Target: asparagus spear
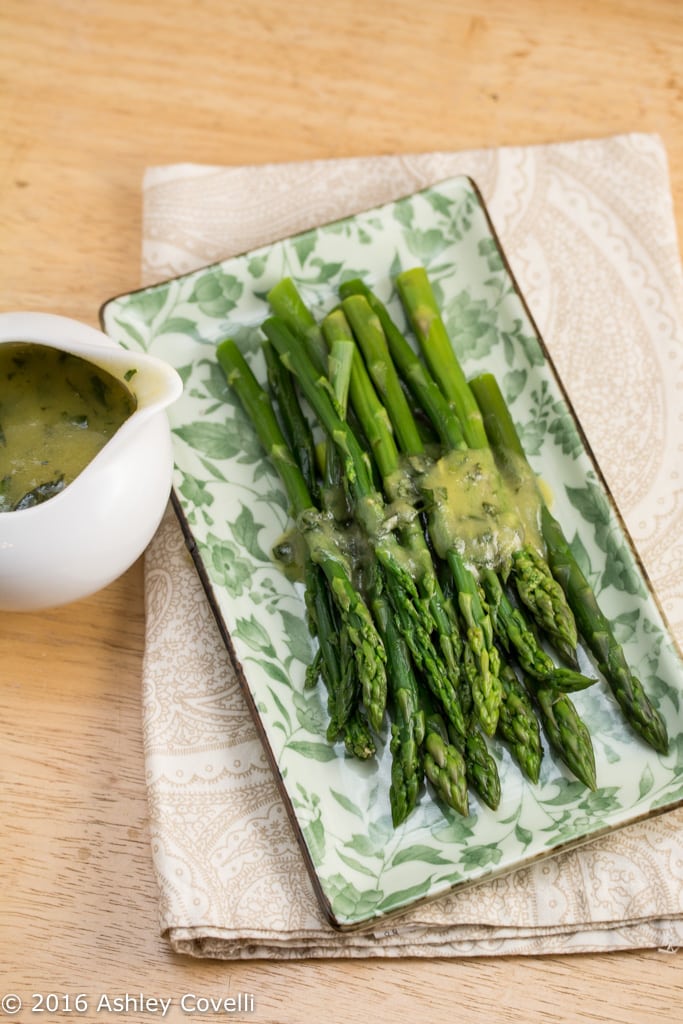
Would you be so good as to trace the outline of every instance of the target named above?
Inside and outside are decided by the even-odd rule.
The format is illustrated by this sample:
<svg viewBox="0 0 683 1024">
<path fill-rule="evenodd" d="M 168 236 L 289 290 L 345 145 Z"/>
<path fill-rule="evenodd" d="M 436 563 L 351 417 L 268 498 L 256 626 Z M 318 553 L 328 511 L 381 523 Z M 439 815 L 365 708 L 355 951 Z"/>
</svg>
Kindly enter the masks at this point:
<svg viewBox="0 0 683 1024">
<path fill-rule="evenodd" d="M 430 658 L 434 649 L 429 640 L 434 624 L 428 602 L 418 592 L 414 576 L 415 568 L 398 542 L 394 529 L 397 524 L 390 517 L 383 496 L 375 487 L 370 460 L 348 423 L 341 419 L 329 395 L 329 381 L 317 374 L 306 354 L 293 335 L 278 318 L 270 317 L 263 325 L 264 333 L 273 343 L 283 361 L 294 373 L 309 403 L 341 455 L 345 475 L 353 500 L 354 515 L 376 558 L 384 568 L 386 589 L 398 617 L 402 632 L 408 643 L 426 651 Z"/>
<path fill-rule="evenodd" d="M 562 700 L 554 714 L 553 689 L 573 690 L 582 689 L 592 684 L 592 680 L 571 669 L 557 668 L 540 646 L 520 610 L 513 608 L 493 570 L 483 568 L 481 575 L 490 605 L 495 611 L 491 618 L 505 647 L 513 646 L 527 672 L 544 685 L 539 701 L 542 716 L 559 756 L 589 785 L 595 786 L 594 757 L 590 737 L 570 700 Z M 392 392 L 387 382 L 392 380 L 391 355 L 396 355 L 408 380 L 412 381 L 423 403 L 429 406 L 434 424 L 445 444 L 463 448 L 464 441 L 452 409 L 434 389 L 428 372 L 418 368 L 419 361 L 382 305 L 375 298 L 371 307 L 384 331 L 387 347 L 391 337 L 391 351 L 383 350 L 379 331 L 365 328 L 363 317 L 363 299 L 351 299 L 352 295 L 374 298 L 365 287 L 353 282 L 345 291 L 344 307 L 353 323 L 370 369 L 390 409 L 396 408 L 389 400 Z M 499 731 L 528 776 L 537 779 L 540 765 L 540 742 L 537 722 L 509 666 L 503 665 L 500 670 L 503 698 L 499 715 Z M 470 775 L 473 780 L 481 776 L 486 756 L 475 736 L 470 742 Z M 410 415 L 406 405 L 401 408 L 400 401 L 396 403 L 401 412 L 391 418 L 396 430 L 399 415 L 404 418 Z M 494 803 L 497 798 L 494 791 L 487 794 L 489 802 Z M 454 577 L 458 582 L 460 565 L 454 564 Z M 469 415 L 469 422 L 477 425 L 477 417 Z M 410 442 L 417 448 L 414 434 Z"/>
<path fill-rule="evenodd" d="M 583 689 L 594 681 L 571 669 L 557 668 L 539 644 L 520 610 L 512 606 L 495 573 L 483 567 L 480 574 L 492 614 L 491 619 L 501 642 L 508 649 L 512 646 L 527 672 L 545 686 L 538 702 L 558 756 L 576 770 L 576 774 L 594 785 L 594 757 L 590 738 L 572 703 L 563 699 L 554 715 L 552 695 L 554 689 L 572 690 Z M 345 289 L 345 295 L 364 295 L 384 329 L 384 336 L 406 379 L 411 382 L 423 404 L 429 407 L 432 420 L 444 444 L 462 449 L 465 443 L 452 409 L 383 307 L 367 288 L 355 282 Z M 540 765 L 540 746 L 538 724 L 510 667 L 503 664 L 499 670 L 503 696 L 499 716 L 499 733 L 508 743 L 513 754 L 530 778 L 537 778 Z M 386 366 L 392 361 L 381 350 L 380 343 L 367 332 L 363 336 L 369 368 L 376 367 L 376 381 L 384 388 L 384 382 L 391 376 Z M 471 758 L 470 777 L 476 777 L 476 759 Z M 363 308 L 358 299 L 356 313 Z M 470 417 L 470 423 L 477 423 L 477 417 Z M 476 747 L 476 738 L 470 743 Z"/>
<path fill-rule="evenodd" d="M 417 803 L 424 770 L 421 761 L 420 746 L 423 741 L 425 728 L 424 715 L 420 705 L 419 690 L 406 645 L 396 626 L 389 603 L 383 593 L 380 569 L 377 582 L 372 591 L 371 606 L 387 651 L 388 674 L 391 702 L 391 730 L 390 751 L 392 755 L 390 794 L 390 803 L 393 825 L 397 826 L 406 819 Z"/>
<path fill-rule="evenodd" d="M 381 395 L 397 438 L 401 444 L 404 454 L 412 457 L 425 455 L 424 447 L 409 406 L 404 396 L 380 321 L 363 295 L 348 295 L 341 303 L 363 353 L 368 370 Z M 450 548 L 445 554 L 456 584 L 458 606 L 465 623 L 467 642 L 472 652 L 477 669 L 472 679 L 473 695 L 482 727 L 489 736 L 495 733 L 501 693 L 498 677 L 498 654 L 493 641 L 493 634 L 488 614 L 481 601 L 476 581 L 456 548 Z M 432 517 L 429 521 L 432 532 L 435 524 Z M 398 452 L 393 456 L 398 466 Z"/>
<path fill-rule="evenodd" d="M 364 499 L 371 489 L 371 481 L 368 466 L 362 462 L 362 453 L 353 434 L 342 425 L 325 400 L 327 388 L 322 379 L 318 390 L 315 381 L 315 375 L 305 360 L 300 360 L 295 340 L 276 318 L 270 318 L 263 326 L 264 332 L 277 348 L 281 358 L 292 369 L 297 368 L 302 375 L 297 374 L 298 380 L 331 438 L 335 441 L 344 461 L 346 476 L 357 498 Z M 449 720 L 448 727 L 452 742 L 462 753 L 465 759 L 467 779 L 485 803 L 493 809 L 497 808 L 500 798 L 500 782 L 495 761 L 488 750 L 483 737 L 476 727 L 465 729 Z M 388 575 L 386 579 L 387 586 L 391 586 L 392 576 Z"/>
<path fill-rule="evenodd" d="M 499 715 L 498 734 L 507 744 L 513 757 L 527 777 L 534 783 L 538 782 L 543 751 L 538 721 L 531 701 L 524 687 L 520 682 L 511 666 L 503 661 L 501 666 L 500 677 L 503 690 L 503 698 Z"/>
<path fill-rule="evenodd" d="M 235 391 L 251 419 L 261 443 L 279 474 L 287 492 L 292 514 L 297 523 L 307 547 L 308 557 L 320 567 L 324 573 L 338 614 L 353 645 L 353 654 L 369 721 L 377 732 L 381 728 L 387 697 L 386 652 L 369 610 L 353 580 L 347 560 L 330 531 L 325 529 L 321 513 L 314 505 L 305 480 L 283 436 L 266 392 L 261 388 L 233 339 L 226 339 L 217 347 L 217 357 L 229 383 Z"/>
<path fill-rule="evenodd" d="M 460 748 L 450 741 L 448 727 L 435 703 L 430 698 L 428 692 L 422 692 L 425 720 L 425 732 L 423 744 L 424 772 L 442 801 L 463 815 L 467 815 L 469 810 L 467 771 L 466 763 Z"/>
<path fill-rule="evenodd" d="M 488 748 L 484 737 L 476 726 L 468 729 L 463 746 L 462 741 L 449 727 L 449 735 L 454 746 L 462 751 L 465 760 L 467 781 L 488 807 L 495 811 L 499 805 L 501 796 L 501 785 L 496 763 Z"/>
<path fill-rule="evenodd" d="M 352 279 L 342 284 L 339 290 L 342 300 L 356 294 L 363 296 L 380 322 L 391 358 L 401 376 L 412 393 L 419 407 L 425 411 L 447 451 L 467 448 L 458 417 L 453 412 L 437 383 L 429 373 L 389 314 L 385 306 L 369 288 L 359 279 Z"/>
<path fill-rule="evenodd" d="M 609 621 L 600 608 L 595 594 L 577 562 L 559 524 L 541 498 L 541 527 L 549 561 L 554 573 L 564 589 L 582 635 L 615 697 L 623 715 L 637 733 L 658 752 L 665 754 L 668 750 L 668 737 L 665 724 L 627 663 L 623 649 L 616 639 Z M 510 454 L 521 460 L 530 472 L 523 449 L 508 409 L 494 376 L 486 373 L 472 380 L 472 387 L 483 413 L 488 436 L 508 473 L 516 472 L 515 464 L 510 461 Z"/>
<path fill-rule="evenodd" d="M 335 742 L 341 735 L 348 753 L 361 759 L 368 759 L 376 753 L 376 746 L 367 722 L 358 705 L 358 693 L 359 685 L 349 632 L 337 614 L 320 567 L 308 558 L 305 569 L 306 587 L 305 595 L 310 632 L 318 638 L 319 646 L 318 655 L 311 667 L 309 674 L 312 680 L 320 673 L 327 689 L 329 721 L 327 735 L 329 742 Z"/>
<path fill-rule="evenodd" d="M 585 689 L 598 681 L 593 677 L 588 677 L 570 668 L 556 666 L 546 651 L 542 648 L 520 609 L 513 605 L 504 590 L 497 575 L 490 569 L 484 568 L 481 573 L 481 578 L 496 635 L 499 641 L 507 651 L 514 650 L 522 668 L 527 675 L 551 689 L 555 689 L 565 692 L 573 692 Z"/>
<path fill-rule="evenodd" d="M 290 375 L 280 361 L 271 345 L 266 342 L 262 347 L 266 364 L 268 385 L 271 394 L 278 407 L 283 434 L 291 451 L 298 464 L 311 496 L 315 500 L 317 489 L 316 458 L 313 436 L 309 423 L 304 415 L 294 389 Z"/>
<path fill-rule="evenodd" d="M 307 673 L 307 684 L 312 685 L 321 676 L 327 690 L 329 721 L 327 736 L 331 743 L 341 737 L 349 754 L 366 760 L 376 752 L 376 746 L 366 719 L 359 706 L 361 688 L 353 655 L 353 646 L 346 623 L 340 617 L 332 601 L 322 569 L 310 559 L 306 559 L 304 570 L 307 616 L 311 635 L 318 637 L 318 652 Z M 279 409 L 283 432 L 289 448 L 297 462 L 312 496 L 317 494 L 315 449 L 311 428 L 302 410 L 290 376 L 267 341 L 263 346 L 269 389 Z"/>
<path fill-rule="evenodd" d="M 274 317 L 263 325 L 264 331 L 277 347 L 281 357 L 292 369 L 296 368 L 298 380 L 322 422 L 339 447 L 356 494 L 365 497 L 365 488 L 370 486 L 362 468 L 357 464 L 360 450 L 352 433 L 341 424 L 325 400 L 326 387 L 316 389 L 315 376 L 297 348 L 295 340 Z M 436 691 L 449 713 L 448 727 L 453 743 L 465 759 L 467 779 L 487 805 L 495 809 L 500 801 L 500 781 L 495 761 L 492 757 L 480 732 L 475 727 L 465 728 L 461 716 L 452 714 L 457 708 L 452 697 L 437 687 Z M 351 380 L 351 392 L 355 407 L 362 406 L 364 399 L 358 388 L 360 375 L 353 364 Z M 384 581 L 389 591 L 398 585 L 396 575 L 388 573 Z M 394 598 L 394 604 L 399 623 L 405 613 L 402 604 Z M 391 770 L 399 772 L 402 761 L 395 750 Z M 383 431 L 379 451 L 386 451 L 387 437 Z M 412 635 L 404 622 L 402 633 L 410 640 Z M 403 791 L 399 780 L 395 780 L 394 789 L 397 794 Z M 328 322 L 327 329 L 331 336 L 338 336 Z M 375 407 L 366 422 L 370 422 L 378 411 Z M 419 649 L 413 646 L 413 654 L 420 660 Z M 449 771 L 453 772 L 455 761 L 449 760 Z M 438 677 L 428 672 L 428 678 L 435 681 Z M 429 669 L 429 665 L 421 659 L 421 667 Z M 383 418 L 380 412 L 375 421 L 381 423 Z M 373 451 L 377 453 L 379 445 L 373 444 Z M 400 733 L 394 732 L 397 745 Z M 455 800 L 457 788 L 451 796 Z M 434 737 L 431 742 L 436 745 Z"/>
<path fill-rule="evenodd" d="M 489 444 L 481 412 L 451 344 L 426 272 L 423 267 L 416 267 L 398 274 L 396 285 L 425 358 L 447 399 L 459 417 L 466 442 L 473 448 L 487 448 Z M 576 625 L 562 588 L 553 577 L 548 565 L 528 543 L 512 554 L 512 571 L 519 595 L 545 634 L 549 636 L 558 650 L 569 663 L 577 667 L 575 654 L 577 642 Z"/>
<path fill-rule="evenodd" d="M 468 684 L 467 691 L 462 685 L 459 692 L 467 694 L 469 712 L 473 702 L 476 706 L 477 718 L 485 732 L 492 735 L 496 728 L 501 697 L 500 685 L 497 674 L 498 653 L 494 645 L 490 623 L 480 600 L 477 584 L 457 552 L 449 552 L 449 562 L 458 597 L 459 606 L 467 627 L 467 643 L 463 649 Z M 398 388 L 390 382 L 395 371 L 388 351 L 382 347 L 382 333 L 368 321 L 367 303 L 347 296 L 341 305 L 352 321 L 357 340 L 366 357 L 366 363 L 373 368 L 375 381 L 385 401 L 392 423 L 402 420 L 401 436 L 411 455 L 422 455 L 421 442 L 412 422 L 412 414 L 407 406 L 400 401 Z M 470 720 L 462 730 L 453 720 L 447 723 L 452 744 L 464 758 L 467 781 L 490 808 L 496 809 L 500 801 L 501 787 L 496 764 L 476 723 Z"/>
<path fill-rule="evenodd" d="M 518 595 L 530 612 L 542 631 L 551 639 L 555 647 L 568 663 L 577 667 L 576 648 L 578 640 L 576 623 L 561 586 L 552 573 L 548 560 L 530 545 L 526 545 L 512 554 L 512 571 Z"/>
<path fill-rule="evenodd" d="M 305 344 L 309 357 L 320 374 L 327 374 L 327 348 L 320 327 L 301 297 L 292 279 L 287 277 L 280 280 L 266 295 L 274 314 L 280 318 L 293 333 L 300 334 Z"/>
<path fill-rule="evenodd" d="M 440 386 L 446 398 L 459 418 L 466 443 L 471 448 L 485 448 L 488 444 L 481 413 L 474 397 L 469 388 L 463 371 L 456 357 L 425 270 L 420 266 L 399 273 L 396 283 L 399 294 L 432 375 Z"/>
<path fill-rule="evenodd" d="M 420 748 L 424 733 L 424 716 L 420 707 L 418 688 L 405 641 L 398 630 L 386 592 L 382 568 L 376 564 L 369 587 L 371 609 L 386 649 L 388 683 L 391 702 L 391 730 L 390 751 L 392 756 L 391 779 L 389 795 L 393 823 L 395 827 L 407 818 L 417 803 L 423 776 Z M 345 419 L 354 360 L 355 345 L 342 324 L 329 323 L 322 334 L 329 346 L 328 374 L 340 416 Z M 341 464 L 336 448 L 330 444 L 327 451 L 326 472 L 336 476 Z"/>
<path fill-rule="evenodd" d="M 626 719 L 638 734 L 659 753 L 667 754 L 669 745 L 666 725 L 646 694 L 640 681 L 632 672 L 626 660 L 623 649 L 616 639 L 608 620 L 602 612 L 592 589 L 573 555 L 559 524 L 544 505 L 541 511 L 542 531 L 548 550 L 549 560 L 554 572 L 565 588 L 569 600 L 574 610 L 581 633 L 596 660 L 598 667 L 605 677 Z"/>
<path fill-rule="evenodd" d="M 589 731 L 568 695 L 542 686 L 534 689 L 534 696 L 539 706 L 544 730 L 552 747 L 560 758 L 586 787 L 592 790 L 596 789 L 596 772 L 593 746 Z"/>
<path fill-rule="evenodd" d="M 459 638 L 456 625 L 445 601 L 417 515 L 412 509 L 413 496 L 411 481 L 401 470 L 398 453 L 387 414 L 374 389 L 361 358 L 357 357 L 352 364 L 350 387 L 351 402 L 368 441 L 389 501 L 402 503 L 405 512 L 399 530 L 400 539 L 409 557 L 418 589 L 430 610 L 442 657 L 436 652 L 428 634 L 423 630 L 416 631 L 409 620 L 399 612 L 399 621 L 404 627 L 402 631 L 418 666 L 422 669 L 429 684 L 442 702 L 457 728 L 465 728 L 457 697 L 456 688 L 459 676 Z M 347 338 L 355 348 L 355 342 L 343 310 L 335 309 L 325 318 L 322 325 L 324 335 L 329 339 Z"/>
</svg>

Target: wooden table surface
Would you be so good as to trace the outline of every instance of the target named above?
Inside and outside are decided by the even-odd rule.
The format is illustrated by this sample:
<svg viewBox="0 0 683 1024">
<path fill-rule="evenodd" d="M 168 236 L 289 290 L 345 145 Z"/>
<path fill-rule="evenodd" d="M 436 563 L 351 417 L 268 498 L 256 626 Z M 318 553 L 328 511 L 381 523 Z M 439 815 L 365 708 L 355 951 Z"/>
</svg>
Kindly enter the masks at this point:
<svg viewBox="0 0 683 1024">
<path fill-rule="evenodd" d="M 96 325 L 100 302 L 139 283 L 141 179 L 145 166 L 186 161 L 235 164 L 548 142 L 639 130 L 660 133 L 668 150 L 679 237 L 683 221 L 683 5 L 680 0 L 347 0 L 259 0 L 166 0 L 4 0 L 0 8 L 0 308 L 59 312 Z M 265 1024 L 467 1019 L 468 1024 L 515 1022 L 679 1022 L 683 1003 L 683 954 L 656 950 L 570 957 L 433 960 L 220 963 L 175 957 L 158 934 L 157 897 L 148 841 L 141 732 L 140 683 L 143 646 L 143 575 L 140 561 L 118 581 L 88 600 L 42 614 L 3 614 L 0 626 L 0 990 L 21 994 L 27 1004 L 14 1020 L 68 1019 L 76 1014 L 31 1013 L 32 992 L 167 996 L 253 993 L 254 1012 L 239 1017 Z M 92 1004 L 82 1020 L 107 1020 Z M 224 1020 L 227 1015 L 193 1014 L 193 1019 Z M 120 1015 L 139 1022 L 155 1016 L 151 1013 Z M 165 1019 L 186 1020 L 176 1005 Z"/>
</svg>

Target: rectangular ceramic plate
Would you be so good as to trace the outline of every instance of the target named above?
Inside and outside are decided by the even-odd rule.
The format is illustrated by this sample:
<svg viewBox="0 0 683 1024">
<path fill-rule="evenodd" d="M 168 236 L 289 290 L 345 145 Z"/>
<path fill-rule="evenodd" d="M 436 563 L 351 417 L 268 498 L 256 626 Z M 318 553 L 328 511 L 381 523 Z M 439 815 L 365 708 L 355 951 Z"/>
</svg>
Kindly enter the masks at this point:
<svg viewBox="0 0 683 1024">
<path fill-rule="evenodd" d="M 600 474 L 501 251 L 475 184 L 459 177 L 406 198 L 108 302 L 102 308 L 103 329 L 123 346 L 145 350 L 170 362 L 184 378 L 184 396 L 169 410 L 175 450 L 174 500 L 203 581 L 271 759 L 325 913 L 337 929 L 365 926 L 417 902 L 486 879 L 683 802 L 683 719 L 680 705 L 681 663 Z M 326 703 L 322 688 L 304 689 L 304 675 L 312 653 L 301 586 L 288 582 L 272 563 L 268 552 L 288 525 L 287 504 L 281 485 L 216 363 L 215 344 L 230 335 L 238 342 L 260 380 L 265 382 L 259 325 L 269 313 L 265 294 L 280 278 L 291 275 L 317 318 L 335 304 L 339 282 L 360 275 L 405 325 L 392 285 L 398 270 L 424 264 L 436 288 L 454 344 L 468 375 L 485 368 L 495 373 L 509 403 L 532 462 L 553 495 L 554 511 L 623 642 L 628 659 L 668 723 L 671 752 L 664 758 L 648 748 L 626 727 L 604 681 L 573 697 L 594 738 L 599 788 L 591 794 L 546 750 L 539 785 L 527 784 L 501 744 L 490 743 L 501 768 L 502 800 L 495 814 L 472 797 L 469 817 L 442 809 L 426 791 L 411 818 L 394 831 L 389 812 L 389 752 L 385 736 L 376 759 L 367 764 L 353 760 L 325 741 Z M 534 405 L 542 393 L 548 415 L 538 419 Z"/>
</svg>

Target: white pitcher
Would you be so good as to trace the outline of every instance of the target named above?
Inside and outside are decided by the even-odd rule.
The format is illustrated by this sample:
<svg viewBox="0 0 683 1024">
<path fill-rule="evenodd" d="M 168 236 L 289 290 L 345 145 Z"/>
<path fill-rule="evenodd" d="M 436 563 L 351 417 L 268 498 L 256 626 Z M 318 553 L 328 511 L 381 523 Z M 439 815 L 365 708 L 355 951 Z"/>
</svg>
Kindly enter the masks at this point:
<svg viewBox="0 0 683 1024">
<path fill-rule="evenodd" d="M 11 342 L 34 342 L 82 357 L 124 382 L 137 400 L 137 408 L 86 467 L 63 491 L 34 507 L 0 513 L 0 610 L 35 610 L 67 603 L 84 597 L 106 586 L 129 568 L 143 552 L 158 527 L 169 497 L 173 466 L 170 428 L 165 410 L 182 392 L 182 381 L 174 369 L 155 357 L 122 349 L 100 331 L 66 317 L 40 313 L 9 312 L 0 315 L 0 345 Z"/>
</svg>

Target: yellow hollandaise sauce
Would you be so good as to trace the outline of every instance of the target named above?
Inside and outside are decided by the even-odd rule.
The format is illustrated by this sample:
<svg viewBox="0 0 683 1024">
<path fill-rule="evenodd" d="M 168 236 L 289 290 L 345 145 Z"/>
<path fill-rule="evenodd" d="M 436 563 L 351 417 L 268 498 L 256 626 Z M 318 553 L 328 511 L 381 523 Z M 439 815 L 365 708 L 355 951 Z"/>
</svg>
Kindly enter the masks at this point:
<svg viewBox="0 0 683 1024">
<path fill-rule="evenodd" d="M 29 342 L 9 342 L 0 345 L 0 512 L 14 511 L 37 505 L 59 493 L 80 474 L 135 410 L 136 399 L 128 387 L 107 371 L 80 357 L 48 346 Z"/>
<path fill-rule="evenodd" d="M 431 498 L 432 541 L 439 555 L 444 556 L 449 549 L 457 549 L 467 564 L 499 570 L 509 564 L 512 554 L 528 543 L 541 550 L 538 522 L 540 498 L 535 480 L 529 474 L 501 475 L 490 449 L 451 451 L 432 465 L 422 474 L 421 487 Z"/>
</svg>

